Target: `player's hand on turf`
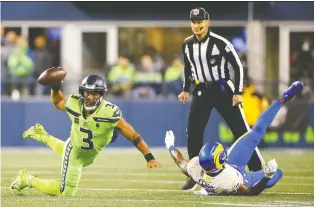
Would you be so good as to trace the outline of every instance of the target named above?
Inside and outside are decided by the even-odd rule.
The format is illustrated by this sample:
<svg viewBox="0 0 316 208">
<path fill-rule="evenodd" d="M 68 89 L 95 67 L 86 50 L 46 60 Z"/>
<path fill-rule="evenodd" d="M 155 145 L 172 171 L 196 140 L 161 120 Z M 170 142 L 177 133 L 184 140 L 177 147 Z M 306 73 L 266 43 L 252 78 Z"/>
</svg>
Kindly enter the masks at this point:
<svg viewBox="0 0 316 208">
<path fill-rule="evenodd" d="M 238 105 L 242 103 L 242 95 L 234 94 L 232 98 L 232 106 L 234 106 Z"/>
<path fill-rule="evenodd" d="M 182 91 L 178 96 L 178 99 L 181 101 L 179 102 L 185 103 L 187 100 L 189 96 L 189 92 Z"/>
<path fill-rule="evenodd" d="M 166 132 L 165 139 L 165 144 L 168 150 L 170 150 L 170 147 L 174 147 L 175 136 L 174 135 L 172 130 L 170 130 Z"/>
<path fill-rule="evenodd" d="M 264 174 L 266 177 L 271 178 L 272 178 L 274 174 L 277 170 L 278 166 L 275 159 L 274 159 L 267 162 L 269 163 L 263 166 Z"/>
<path fill-rule="evenodd" d="M 147 168 L 151 170 L 151 169 L 160 168 L 164 166 L 159 162 L 155 160 L 151 160 L 147 162 Z"/>
</svg>

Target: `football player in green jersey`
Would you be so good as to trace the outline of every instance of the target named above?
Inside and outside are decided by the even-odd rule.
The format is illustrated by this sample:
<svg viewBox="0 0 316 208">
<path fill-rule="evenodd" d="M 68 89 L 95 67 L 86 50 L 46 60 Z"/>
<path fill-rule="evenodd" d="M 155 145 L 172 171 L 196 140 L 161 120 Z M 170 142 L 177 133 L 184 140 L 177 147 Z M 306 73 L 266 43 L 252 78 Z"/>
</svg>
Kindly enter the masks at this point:
<svg viewBox="0 0 316 208">
<path fill-rule="evenodd" d="M 105 82 L 100 76 L 94 75 L 90 75 L 83 80 L 79 88 L 79 94 L 72 94 L 66 100 L 59 86 L 53 86 L 51 92 L 51 99 L 54 107 L 67 113 L 72 122 L 70 138 L 65 142 L 50 135 L 46 132 L 42 125 L 38 124 L 23 132 L 23 138 L 32 138 L 39 142 L 46 144 L 62 157 L 61 175 L 62 175 L 61 181 L 49 180 L 42 179 L 36 176 L 31 174 L 26 170 L 20 170 L 16 180 L 10 185 L 10 190 L 13 195 L 20 195 L 22 190 L 26 187 L 35 188 L 41 192 L 49 195 L 60 196 L 74 196 L 77 191 L 83 167 L 87 166 L 93 163 L 103 148 L 115 140 L 119 132 L 134 144 L 138 150 L 142 153 L 147 161 L 147 168 L 151 169 L 164 166 L 160 162 L 156 161 L 145 141 L 122 116 L 120 109 L 115 105 L 103 99 L 107 89 Z"/>
</svg>

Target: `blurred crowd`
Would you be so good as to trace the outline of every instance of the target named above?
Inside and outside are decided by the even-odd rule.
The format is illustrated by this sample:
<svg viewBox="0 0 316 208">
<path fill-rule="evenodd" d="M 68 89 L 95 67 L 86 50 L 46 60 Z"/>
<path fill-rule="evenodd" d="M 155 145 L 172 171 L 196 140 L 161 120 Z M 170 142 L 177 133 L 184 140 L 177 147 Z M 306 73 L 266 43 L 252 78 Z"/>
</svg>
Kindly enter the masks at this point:
<svg viewBox="0 0 316 208">
<path fill-rule="evenodd" d="M 51 52 L 47 47 L 47 40 L 44 35 L 40 35 L 34 38 L 34 48 L 29 47 L 29 41 L 25 37 L 17 35 L 16 31 L 6 31 L 2 26 L 1 37 L 1 94 L 11 95 L 15 97 L 19 97 L 22 95 L 41 95 L 50 93 L 49 89 L 45 88 L 42 86 L 36 84 L 36 80 L 39 75 L 46 69 L 53 65 L 53 56 Z"/>
<path fill-rule="evenodd" d="M 144 49 L 144 53 L 137 62 L 132 61 L 132 57 L 128 54 L 120 54 L 116 65 L 106 67 L 104 74 L 108 82 L 109 94 L 114 96 L 139 99 L 143 98 L 152 99 L 160 95 L 166 97 L 176 97 L 181 91 L 184 73 L 184 66 L 180 55 L 175 55 L 170 64 L 166 64 L 161 55 L 152 47 L 148 47 Z M 54 56 L 53 52 L 47 43 L 48 39 L 46 35 L 39 35 L 35 37 L 31 48 L 29 40 L 13 31 L 6 31 L 2 26 L 1 35 L 1 91 L 2 95 L 6 95 L 17 98 L 26 95 L 50 95 L 50 89 L 37 84 L 36 81 L 40 74 L 46 69 L 55 66 Z"/>
<path fill-rule="evenodd" d="M 296 80 L 300 80 L 304 82 L 305 83 L 308 90 L 313 91 L 314 87 L 314 53 L 313 42 L 308 39 L 302 39 L 304 40 L 300 44 L 296 46 L 291 54 L 290 59 L 291 72 L 290 74 L 291 82 L 295 81 Z"/>
<path fill-rule="evenodd" d="M 108 72 L 109 93 L 114 96 L 127 97 L 137 99 L 145 98 L 149 99 L 153 99 L 158 96 L 169 97 L 176 97 L 181 92 L 184 75 L 184 67 L 181 55 L 175 55 L 171 61 L 170 65 L 166 65 L 162 56 L 153 49 L 147 50 L 140 58 L 137 64 L 132 63 L 130 54 L 121 54 L 118 59 L 118 63 L 114 66 L 110 66 Z"/>
<path fill-rule="evenodd" d="M 115 65 L 105 67 L 100 71 L 106 79 L 108 84 L 108 92 L 109 96 L 120 97 L 131 99 L 153 99 L 161 97 L 164 98 L 176 99 L 178 94 L 181 92 L 184 76 L 184 66 L 181 54 L 175 54 L 172 58 L 170 62 L 165 61 L 162 55 L 154 47 L 146 46 L 140 56 L 135 59 L 131 54 L 123 53 L 119 54 L 118 61 Z M 50 89 L 37 84 L 36 81 L 38 77 L 44 70 L 53 66 L 59 66 L 59 62 L 56 58 L 60 52 L 52 47 L 52 42 L 44 32 L 35 35 L 29 40 L 13 31 L 6 30 L 2 26 L 1 35 L 1 94 L 18 97 L 25 95 L 50 95 Z M 291 54 L 290 60 L 291 62 L 291 82 L 294 80 L 301 80 L 309 86 L 309 91 L 313 93 L 314 79 L 314 61 L 313 42 L 304 39 L 295 49 Z M 248 80 L 248 68 L 246 52 L 238 52 L 244 67 L 245 84 L 244 97 L 253 99 L 255 95 L 261 101 L 264 96 L 259 96 L 255 89 L 255 85 Z M 263 100 L 264 104 L 267 101 Z"/>
</svg>

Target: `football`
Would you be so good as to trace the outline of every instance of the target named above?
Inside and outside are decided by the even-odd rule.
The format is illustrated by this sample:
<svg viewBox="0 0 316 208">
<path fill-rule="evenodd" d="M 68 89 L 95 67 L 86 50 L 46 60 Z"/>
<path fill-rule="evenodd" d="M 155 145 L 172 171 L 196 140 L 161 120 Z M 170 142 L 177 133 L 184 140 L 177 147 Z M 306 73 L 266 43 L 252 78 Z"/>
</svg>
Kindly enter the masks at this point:
<svg viewBox="0 0 316 208">
<path fill-rule="evenodd" d="M 65 77 L 67 73 L 67 71 L 59 67 L 53 67 L 48 69 L 47 69 L 40 75 L 38 79 L 38 83 L 45 86 L 51 86 L 60 84 L 61 82 Z"/>
</svg>

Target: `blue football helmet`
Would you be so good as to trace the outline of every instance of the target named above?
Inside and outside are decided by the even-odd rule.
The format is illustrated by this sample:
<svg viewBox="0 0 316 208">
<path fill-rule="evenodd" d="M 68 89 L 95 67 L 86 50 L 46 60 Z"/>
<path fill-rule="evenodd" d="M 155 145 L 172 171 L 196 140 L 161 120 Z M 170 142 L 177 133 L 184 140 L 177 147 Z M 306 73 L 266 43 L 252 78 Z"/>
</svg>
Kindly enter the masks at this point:
<svg viewBox="0 0 316 208">
<path fill-rule="evenodd" d="M 200 165 L 206 172 L 214 174 L 217 173 L 223 169 L 227 161 L 227 152 L 223 145 L 219 143 L 215 142 L 216 143 L 208 143 L 204 145 L 200 151 L 199 156 L 199 161 Z"/>
<path fill-rule="evenodd" d="M 106 92 L 107 92 L 107 88 L 106 83 L 100 76 L 96 75 L 90 75 L 86 77 L 85 77 L 79 87 L 80 100 L 82 101 L 85 109 L 90 111 L 96 109 L 101 103 Z M 94 92 L 98 92 L 101 96 L 98 100 L 94 99 L 88 98 L 84 96 L 84 91 Z"/>
</svg>

